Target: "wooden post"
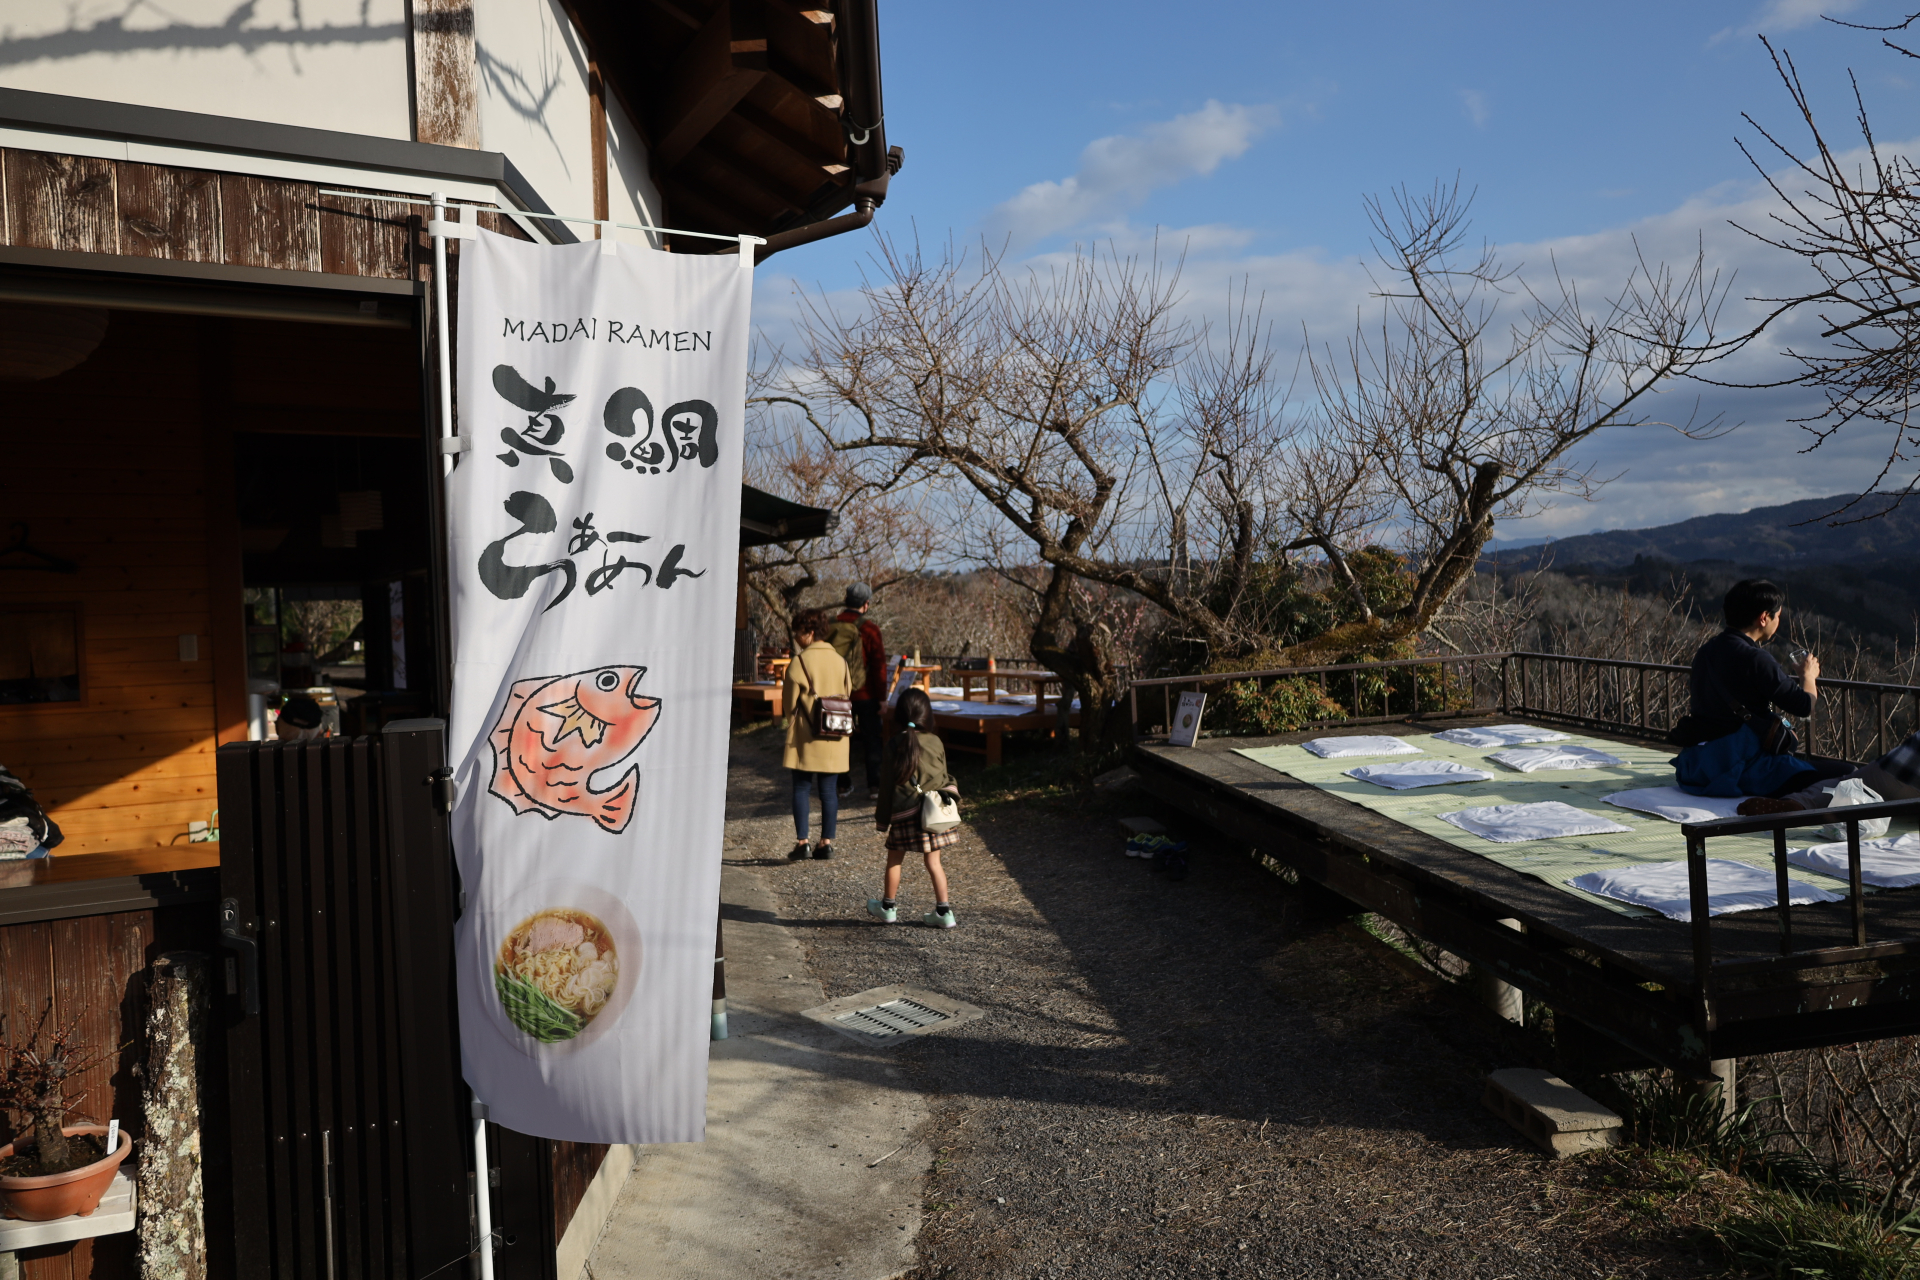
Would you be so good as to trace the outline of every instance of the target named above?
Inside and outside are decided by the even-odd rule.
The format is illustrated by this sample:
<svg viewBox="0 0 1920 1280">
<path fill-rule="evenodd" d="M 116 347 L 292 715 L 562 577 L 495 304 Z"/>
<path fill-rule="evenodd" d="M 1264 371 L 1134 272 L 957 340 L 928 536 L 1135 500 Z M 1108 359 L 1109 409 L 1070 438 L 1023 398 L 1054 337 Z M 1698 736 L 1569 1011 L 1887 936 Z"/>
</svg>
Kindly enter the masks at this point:
<svg viewBox="0 0 1920 1280">
<path fill-rule="evenodd" d="M 1712 1078 L 1704 1081 L 1693 1081 L 1688 1083 L 1688 1090 L 1698 1096 L 1712 1101 L 1717 1099 L 1722 1117 L 1731 1117 L 1737 1109 L 1737 1060 L 1730 1058 L 1711 1060 L 1707 1066 Z"/>
<path fill-rule="evenodd" d="M 154 961 L 150 983 L 143 1099 L 146 1137 L 137 1171 L 138 1235 L 142 1276 L 149 1280 L 205 1280 L 207 1247 L 203 1207 L 202 1160 L 202 1100 L 198 1065 L 210 1030 L 209 958 L 199 952 L 165 952 Z"/>
<path fill-rule="evenodd" d="M 1473 972 L 1476 986 L 1482 1000 L 1497 1016 L 1518 1026 L 1524 1026 L 1524 993 L 1518 988 L 1500 979 L 1492 972 L 1476 965 Z M 1523 925 L 1516 919 L 1501 919 L 1497 923 L 1521 932 Z"/>
<path fill-rule="evenodd" d="M 414 141 L 476 149 L 480 146 L 478 95 L 479 79 L 471 0 L 412 0 L 415 120 Z"/>
</svg>

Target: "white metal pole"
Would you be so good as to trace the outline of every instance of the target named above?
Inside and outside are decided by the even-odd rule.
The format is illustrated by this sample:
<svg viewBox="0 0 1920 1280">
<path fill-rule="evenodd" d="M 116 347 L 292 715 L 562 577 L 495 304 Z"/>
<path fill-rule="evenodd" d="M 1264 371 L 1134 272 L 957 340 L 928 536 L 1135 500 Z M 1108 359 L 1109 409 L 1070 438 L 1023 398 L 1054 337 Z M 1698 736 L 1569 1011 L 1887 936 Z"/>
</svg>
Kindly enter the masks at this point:
<svg viewBox="0 0 1920 1280">
<path fill-rule="evenodd" d="M 474 1159 L 476 1174 L 476 1220 L 479 1239 L 479 1280 L 494 1280 L 493 1233 L 491 1218 L 489 1166 L 487 1151 L 486 1127 L 488 1115 L 486 1104 L 475 1098 L 472 1104 Z"/>
<path fill-rule="evenodd" d="M 443 440 L 452 440 L 455 435 L 451 398 L 446 237 L 436 231 L 432 236 L 434 251 L 435 318 L 441 431 Z M 436 191 L 431 194 L 434 223 L 442 223 L 446 217 L 447 205 L 444 193 Z M 454 462 L 453 454 L 442 452 L 443 477 L 450 475 Z"/>
</svg>

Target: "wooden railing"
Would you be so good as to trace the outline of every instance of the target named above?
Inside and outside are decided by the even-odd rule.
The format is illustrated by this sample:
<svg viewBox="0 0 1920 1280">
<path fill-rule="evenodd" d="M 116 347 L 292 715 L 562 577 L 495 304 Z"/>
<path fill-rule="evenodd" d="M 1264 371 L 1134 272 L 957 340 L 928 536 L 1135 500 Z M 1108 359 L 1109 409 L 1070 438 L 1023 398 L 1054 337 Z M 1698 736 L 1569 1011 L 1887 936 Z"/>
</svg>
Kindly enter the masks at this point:
<svg viewBox="0 0 1920 1280">
<path fill-rule="evenodd" d="M 1264 690 L 1281 680 L 1310 680 L 1346 714 L 1303 722 L 1301 728 L 1494 714 L 1541 718 L 1645 738 L 1661 738 L 1688 711 L 1688 666 L 1517 651 L 1463 655 L 1440 655 L 1373 663 L 1335 664 L 1150 678 L 1133 681 L 1127 695 L 1136 738 L 1149 726 L 1169 724 L 1177 693 L 1184 689 L 1212 689 L 1253 680 Z M 1883 754 L 1920 726 L 1920 686 L 1821 678 L 1815 712 L 1799 725 L 1804 748 L 1811 754 L 1846 760 L 1869 760 Z M 1391 678 L 1401 671 L 1415 678 Z"/>
</svg>

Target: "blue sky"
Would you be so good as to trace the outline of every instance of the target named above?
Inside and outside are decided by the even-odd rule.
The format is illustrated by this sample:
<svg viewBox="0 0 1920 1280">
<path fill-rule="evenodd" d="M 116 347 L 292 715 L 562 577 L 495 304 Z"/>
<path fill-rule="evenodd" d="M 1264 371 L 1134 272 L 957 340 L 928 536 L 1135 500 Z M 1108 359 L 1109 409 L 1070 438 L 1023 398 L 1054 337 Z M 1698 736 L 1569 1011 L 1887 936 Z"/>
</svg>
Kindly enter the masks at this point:
<svg viewBox="0 0 1920 1280">
<path fill-rule="evenodd" d="M 1763 217 L 1767 203 L 1737 145 L 1743 110 L 1791 134 L 1791 109 L 1755 32 L 1793 54 L 1832 132 L 1850 137 L 1849 66 L 1859 75 L 1880 140 L 1898 145 L 1920 134 L 1920 64 L 1878 48 L 1878 37 L 1819 21 L 1823 13 L 1858 22 L 1895 22 L 1910 11 L 1876 0 L 1570 4 L 1015 4 L 983 0 L 959 9 L 913 0 L 889 0 L 882 11 L 889 140 L 908 152 L 880 221 L 896 235 L 1010 238 L 1019 256 L 1107 238 L 1187 245 L 1189 302 L 1200 313 L 1219 306 L 1229 281 L 1249 279 L 1281 331 L 1337 340 L 1365 298 L 1363 196 L 1455 177 L 1477 190 L 1475 228 L 1523 263 L 1543 267 L 1550 252 L 1597 284 L 1621 277 L 1634 238 L 1677 261 L 1703 236 L 1715 265 L 1740 272 L 1736 293 L 1770 292 L 1794 282 L 1796 266 L 1727 228 L 1728 216 Z M 1806 403 L 1778 393 L 1709 393 L 1704 405 L 1746 423 L 1726 439 L 1701 443 L 1656 430 L 1617 434 L 1590 447 L 1586 459 L 1617 479 L 1592 504 L 1565 500 L 1535 519 L 1503 525 L 1503 540 L 1644 525 L 1858 488 L 1877 468 L 1865 439 L 1798 457 L 1799 434 L 1784 422 Z M 835 239 L 776 257 L 760 273 L 760 312 L 777 329 L 797 284 L 837 291 L 856 285 L 867 237 Z M 1756 376 L 1780 371 L 1771 357 L 1750 362 Z"/>
</svg>

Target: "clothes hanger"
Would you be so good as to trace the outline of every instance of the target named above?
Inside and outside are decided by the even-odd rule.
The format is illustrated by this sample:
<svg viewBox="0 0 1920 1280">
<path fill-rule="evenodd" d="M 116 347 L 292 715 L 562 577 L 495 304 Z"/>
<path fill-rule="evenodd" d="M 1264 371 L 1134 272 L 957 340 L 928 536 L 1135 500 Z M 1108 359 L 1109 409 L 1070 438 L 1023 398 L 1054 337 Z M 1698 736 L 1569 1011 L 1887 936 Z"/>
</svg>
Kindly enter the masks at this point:
<svg viewBox="0 0 1920 1280">
<path fill-rule="evenodd" d="M 6 546 L 0 548 L 0 559 L 15 555 L 29 556 L 43 563 L 23 564 L 0 563 L 0 569 L 24 571 L 40 571 L 62 573 L 78 573 L 78 565 L 73 561 L 36 549 L 28 542 L 29 530 L 25 522 L 16 522 L 12 526 L 12 539 Z"/>
</svg>

